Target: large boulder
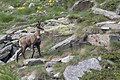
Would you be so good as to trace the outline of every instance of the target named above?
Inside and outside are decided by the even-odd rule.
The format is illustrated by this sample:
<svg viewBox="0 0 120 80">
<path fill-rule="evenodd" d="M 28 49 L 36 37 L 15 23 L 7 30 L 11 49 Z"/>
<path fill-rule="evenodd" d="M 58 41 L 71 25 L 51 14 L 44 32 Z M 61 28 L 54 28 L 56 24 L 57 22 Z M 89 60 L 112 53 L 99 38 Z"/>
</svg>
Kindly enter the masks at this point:
<svg viewBox="0 0 120 80">
<path fill-rule="evenodd" d="M 72 7 L 71 10 L 80 10 L 80 11 L 91 7 L 94 5 L 92 4 L 94 3 L 90 2 L 90 0 L 81 0 L 77 1 Z"/>
<path fill-rule="evenodd" d="M 101 29 L 107 28 L 115 30 L 116 28 L 116 30 L 120 29 L 120 24 L 106 24 L 102 26 L 101 25 Z"/>
<path fill-rule="evenodd" d="M 98 60 L 95 58 L 90 58 L 92 59 L 85 60 L 81 62 L 77 63 L 79 64 L 69 66 L 67 67 L 66 68 L 63 74 L 65 79 L 66 80 L 79 80 L 79 77 L 82 77 L 85 73 L 86 72 L 91 70 L 89 69 L 101 70 L 101 67 Z"/>
<path fill-rule="evenodd" d="M 93 12 L 93 13 L 98 14 L 104 15 L 105 16 L 111 19 L 119 19 L 120 17 L 120 15 L 119 15 L 114 12 L 105 10 L 98 8 L 94 7 L 92 8 Z"/>
<path fill-rule="evenodd" d="M 3 43 L 6 37 L 6 35 L 0 35 L 0 43 Z"/>
<path fill-rule="evenodd" d="M 91 34 L 89 35 L 88 36 L 87 40 L 90 44 L 98 46 L 103 46 L 108 47 L 110 43 L 110 39 L 109 34 Z"/>
<path fill-rule="evenodd" d="M 96 23 L 96 26 L 100 26 L 100 27 L 104 25 L 111 24 L 115 24 L 117 22 L 113 21 L 104 21 L 106 22 L 102 22 Z"/>
<path fill-rule="evenodd" d="M 68 38 L 64 40 L 53 46 L 50 50 L 50 51 L 54 51 L 60 49 L 64 50 L 62 48 L 66 49 L 65 48 L 65 46 L 68 47 L 70 46 L 68 46 L 71 42 L 72 41 L 76 39 L 76 37 L 77 36 L 73 35 Z"/>
<path fill-rule="evenodd" d="M 12 44 L 10 44 L 4 47 L 4 48 L 0 50 L 1 54 L 0 56 L 0 60 L 6 63 L 6 61 L 7 63 L 9 59 L 14 55 L 16 50 L 17 50 L 17 47 Z"/>
</svg>

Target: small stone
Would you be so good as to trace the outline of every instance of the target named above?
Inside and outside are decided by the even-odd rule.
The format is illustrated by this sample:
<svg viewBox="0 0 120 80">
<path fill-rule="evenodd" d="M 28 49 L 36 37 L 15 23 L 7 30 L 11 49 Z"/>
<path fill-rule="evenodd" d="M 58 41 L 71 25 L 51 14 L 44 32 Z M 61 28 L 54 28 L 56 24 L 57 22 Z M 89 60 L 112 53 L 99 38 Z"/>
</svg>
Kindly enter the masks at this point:
<svg viewBox="0 0 120 80">
<path fill-rule="evenodd" d="M 28 7 L 28 8 L 32 8 L 30 7 L 35 6 L 35 4 L 34 3 L 30 3 Z"/>
<path fill-rule="evenodd" d="M 98 59 L 100 62 L 102 60 L 101 56 L 99 56 Z"/>
<path fill-rule="evenodd" d="M 57 79 L 60 78 L 60 72 L 59 72 L 55 74 L 52 76 Z"/>
<path fill-rule="evenodd" d="M 71 56 L 69 55 L 61 59 L 61 62 L 66 63 L 73 59 L 74 56 Z"/>
<path fill-rule="evenodd" d="M 9 6 L 8 9 L 15 9 L 13 6 Z"/>
<path fill-rule="evenodd" d="M 40 58 L 34 59 L 36 58 L 31 58 L 33 59 L 27 59 L 23 61 L 23 64 L 29 66 L 37 65 L 38 64 L 42 64 L 46 62 L 47 60 Z"/>
</svg>

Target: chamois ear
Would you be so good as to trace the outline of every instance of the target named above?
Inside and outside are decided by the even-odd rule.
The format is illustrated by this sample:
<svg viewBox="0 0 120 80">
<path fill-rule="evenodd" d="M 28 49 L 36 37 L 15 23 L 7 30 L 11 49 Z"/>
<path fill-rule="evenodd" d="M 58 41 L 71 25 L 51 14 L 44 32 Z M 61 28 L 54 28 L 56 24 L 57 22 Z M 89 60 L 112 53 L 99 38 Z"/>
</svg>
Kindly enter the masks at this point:
<svg viewBox="0 0 120 80">
<path fill-rule="evenodd" d="M 43 30 L 44 30 L 41 25 L 41 22 L 39 20 L 38 23 L 36 25 L 37 28 Z"/>
<path fill-rule="evenodd" d="M 38 21 L 38 24 L 41 25 L 41 23 L 42 22 Z"/>
<path fill-rule="evenodd" d="M 36 25 L 36 26 L 38 29 L 41 25 L 42 24 L 38 21 Z"/>
</svg>

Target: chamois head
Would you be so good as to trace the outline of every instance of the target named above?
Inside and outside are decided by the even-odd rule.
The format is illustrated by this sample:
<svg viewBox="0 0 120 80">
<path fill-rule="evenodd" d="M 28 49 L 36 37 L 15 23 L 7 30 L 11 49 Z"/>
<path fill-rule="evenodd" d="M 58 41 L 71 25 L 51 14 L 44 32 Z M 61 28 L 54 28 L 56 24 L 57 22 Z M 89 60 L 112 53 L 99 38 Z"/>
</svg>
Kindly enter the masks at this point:
<svg viewBox="0 0 120 80">
<path fill-rule="evenodd" d="M 44 30 L 41 25 L 41 22 L 38 21 L 36 25 L 37 28 L 43 30 Z"/>
</svg>

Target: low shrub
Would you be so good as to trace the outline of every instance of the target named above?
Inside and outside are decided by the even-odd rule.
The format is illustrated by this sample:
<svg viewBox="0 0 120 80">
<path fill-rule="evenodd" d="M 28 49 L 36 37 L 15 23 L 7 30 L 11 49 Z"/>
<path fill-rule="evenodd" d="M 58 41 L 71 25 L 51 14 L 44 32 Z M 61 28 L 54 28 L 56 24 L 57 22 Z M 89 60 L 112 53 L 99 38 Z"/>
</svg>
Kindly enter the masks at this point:
<svg viewBox="0 0 120 80">
<path fill-rule="evenodd" d="M 20 80 L 17 76 L 17 72 L 10 67 L 11 66 L 6 66 L 0 65 L 0 80 Z"/>
<path fill-rule="evenodd" d="M 0 13 L 0 22 L 5 23 L 7 23 L 13 20 L 14 18 L 14 16 L 10 14 Z"/>
<path fill-rule="evenodd" d="M 99 5 L 99 7 L 106 10 L 115 11 L 119 4 L 120 4 L 120 0 L 106 0 L 101 4 L 103 5 Z"/>
<path fill-rule="evenodd" d="M 114 40 L 113 39 L 110 43 L 110 47 L 111 51 L 115 51 L 120 49 L 120 41 Z"/>
</svg>

